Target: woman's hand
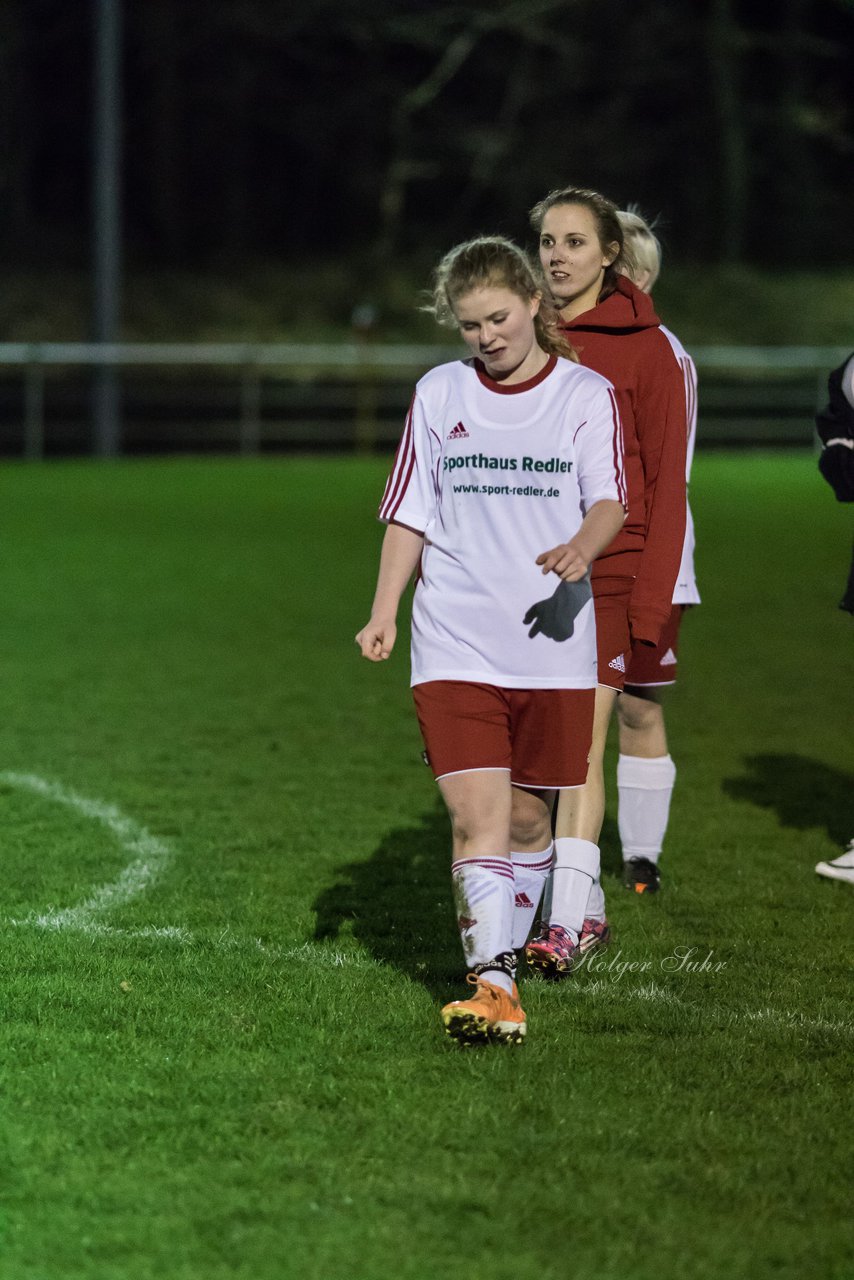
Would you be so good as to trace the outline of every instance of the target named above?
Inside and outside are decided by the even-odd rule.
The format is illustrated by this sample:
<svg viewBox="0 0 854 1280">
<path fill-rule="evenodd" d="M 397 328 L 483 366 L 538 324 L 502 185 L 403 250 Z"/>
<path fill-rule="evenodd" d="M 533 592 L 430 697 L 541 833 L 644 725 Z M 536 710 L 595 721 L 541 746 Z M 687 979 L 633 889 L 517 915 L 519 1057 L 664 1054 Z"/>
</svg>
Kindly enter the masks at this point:
<svg viewBox="0 0 854 1280">
<path fill-rule="evenodd" d="M 590 564 L 571 539 L 569 543 L 561 544 L 537 557 L 536 563 L 542 566 L 543 575 L 553 571 L 565 582 L 575 582 L 581 580 L 587 573 Z"/>
<path fill-rule="evenodd" d="M 424 535 L 406 526 L 390 522 L 384 535 L 377 586 L 369 622 L 354 638 L 364 658 L 376 662 L 389 658 L 395 643 L 397 634 L 396 619 L 401 596 L 420 560 L 425 542 Z"/>
<path fill-rule="evenodd" d="M 586 574 L 591 564 L 611 542 L 624 523 L 626 512 L 620 501 L 601 499 L 592 506 L 585 516 L 580 528 L 572 539 L 538 556 L 535 563 L 542 566 L 543 575 L 553 571 L 564 581 L 569 583 L 580 581 Z"/>
<path fill-rule="evenodd" d="M 387 619 L 376 619 L 372 617 L 368 624 L 356 635 L 355 641 L 360 647 L 362 655 L 366 659 L 377 662 L 387 659 L 392 651 L 395 643 L 397 631 L 395 622 Z"/>
</svg>

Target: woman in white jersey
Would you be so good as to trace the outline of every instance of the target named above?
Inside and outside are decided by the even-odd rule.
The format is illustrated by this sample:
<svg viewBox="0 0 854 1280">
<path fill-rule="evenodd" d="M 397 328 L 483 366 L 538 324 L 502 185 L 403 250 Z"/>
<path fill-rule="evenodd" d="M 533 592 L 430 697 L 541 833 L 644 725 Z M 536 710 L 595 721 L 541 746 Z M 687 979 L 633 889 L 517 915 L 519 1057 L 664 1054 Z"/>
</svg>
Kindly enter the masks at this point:
<svg viewBox="0 0 854 1280">
<path fill-rule="evenodd" d="M 412 687 L 427 754 L 451 818 L 453 895 L 472 994 L 441 1010 L 446 1032 L 459 1043 L 519 1042 L 527 1029 L 515 982 L 515 947 L 524 944 L 551 860 L 551 808 L 555 790 L 579 786 L 586 776 L 597 674 L 594 615 L 587 568 L 623 524 L 625 509 L 621 430 L 614 392 L 607 380 L 573 362 L 523 252 L 503 237 L 484 237 L 453 248 L 436 269 L 433 311 L 439 321 L 457 326 L 474 357 L 436 367 L 418 383 L 378 514 L 387 525 L 371 619 L 356 638 L 364 658 L 386 660 L 395 644 L 398 601 L 418 568 L 412 614 Z"/>
<path fill-rule="evenodd" d="M 686 608 L 700 603 L 694 568 L 694 524 L 688 505 L 682 559 L 674 592 L 672 613 L 655 648 L 633 643 L 628 661 L 623 694 L 617 700 L 620 751 L 617 770 L 618 792 L 618 821 L 624 864 L 624 884 L 636 892 L 657 892 L 660 882 L 658 863 L 666 833 L 676 770 L 668 749 L 661 690 L 676 683 L 680 624 Z M 645 219 L 634 208 L 618 214 L 635 266 L 630 276 L 643 293 L 650 293 L 660 273 L 661 253 L 660 243 Z M 695 364 L 677 337 L 662 324 L 661 331 L 669 341 L 684 376 L 688 434 L 686 472 L 687 485 L 693 459 L 697 420 L 697 377 Z M 604 901 L 599 901 L 594 890 L 586 915 L 603 919 Z"/>
</svg>

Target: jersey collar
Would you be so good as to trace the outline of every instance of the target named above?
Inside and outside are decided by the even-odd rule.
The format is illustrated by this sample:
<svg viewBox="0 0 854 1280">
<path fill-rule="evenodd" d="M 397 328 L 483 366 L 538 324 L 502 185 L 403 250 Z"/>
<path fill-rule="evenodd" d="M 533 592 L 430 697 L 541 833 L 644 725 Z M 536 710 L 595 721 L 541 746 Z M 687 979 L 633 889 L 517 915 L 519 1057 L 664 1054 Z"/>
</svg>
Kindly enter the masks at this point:
<svg viewBox="0 0 854 1280">
<path fill-rule="evenodd" d="M 547 362 L 539 372 L 528 380 L 515 384 L 507 385 L 494 379 L 489 376 L 481 360 L 477 358 L 474 359 L 474 368 L 481 383 L 490 390 L 499 394 L 514 394 L 524 392 L 537 387 L 554 370 L 558 358 L 552 353 Z"/>
</svg>

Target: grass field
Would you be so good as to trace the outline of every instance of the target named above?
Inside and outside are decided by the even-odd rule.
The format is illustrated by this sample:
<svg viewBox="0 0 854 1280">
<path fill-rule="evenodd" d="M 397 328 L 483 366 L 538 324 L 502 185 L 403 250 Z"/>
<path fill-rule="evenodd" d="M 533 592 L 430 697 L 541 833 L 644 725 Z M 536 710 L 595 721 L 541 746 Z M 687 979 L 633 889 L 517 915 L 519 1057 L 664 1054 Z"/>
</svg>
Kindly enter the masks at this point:
<svg viewBox="0 0 854 1280">
<path fill-rule="evenodd" d="M 351 637 L 367 617 L 380 532 L 372 517 L 387 464 L 382 460 L 179 461 L 6 467 L 0 487 L 0 789 L 3 811 L 0 1277 L 4 1280 L 554 1280 L 583 1275 L 599 1280 L 849 1280 L 854 1273 L 850 1112 L 852 887 L 819 880 L 812 868 L 853 836 L 851 618 L 838 610 L 850 550 L 852 510 L 837 506 L 808 454 L 698 455 L 693 489 L 704 605 L 686 619 L 679 686 L 668 712 L 678 773 L 661 896 L 648 902 L 618 887 L 613 820 L 605 830 L 606 887 L 617 940 L 600 967 L 561 987 L 523 983 L 530 1035 L 523 1050 L 460 1053 L 440 1035 L 436 1003 L 459 989 L 460 957 L 450 903 L 447 835 L 410 711 L 405 648 L 381 668 L 360 662 Z"/>
</svg>

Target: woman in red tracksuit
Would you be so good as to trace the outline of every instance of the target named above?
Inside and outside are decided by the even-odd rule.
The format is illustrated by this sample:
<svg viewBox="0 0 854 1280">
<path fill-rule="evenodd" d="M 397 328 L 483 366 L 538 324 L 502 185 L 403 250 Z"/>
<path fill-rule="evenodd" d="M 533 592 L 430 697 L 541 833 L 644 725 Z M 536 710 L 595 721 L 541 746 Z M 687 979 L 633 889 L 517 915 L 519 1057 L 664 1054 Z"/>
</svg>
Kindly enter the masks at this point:
<svg viewBox="0 0 854 1280">
<path fill-rule="evenodd" d="M 560 798 L 557 819 L 549 917 L 525 951 L 530 964 L 548 977 L 565 977 L 584 952 L 609 940 L 608 921 L 586 916 L 588 895 L 600 872 L 599 841 L 604 815 L 603 755 L 611 713 L 623 683 L 633 644 L 656 644 L 669 617 L 685 534 L 687 425 L 683 375 L 650 300 L 620 269 L 629 262 L 617 206 L 596 191 L 568 188 L 548 194 L 531 212 L 545 284 L 560 311 L 562 327 L 582 363 L 609 379 L 616 389 L 624 430 L 623 446 L 629 505 L 625 526 L 593 566 L 592 579 L 597 624 L 598 682 L 593 743 L 586 786 Z"/>
</svg>

